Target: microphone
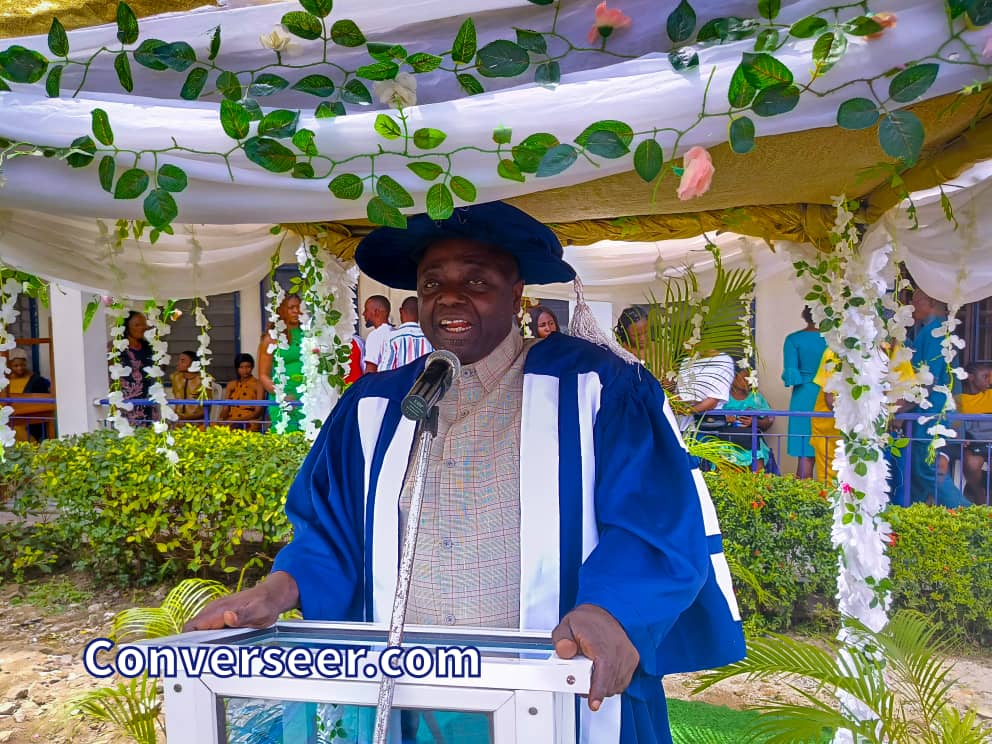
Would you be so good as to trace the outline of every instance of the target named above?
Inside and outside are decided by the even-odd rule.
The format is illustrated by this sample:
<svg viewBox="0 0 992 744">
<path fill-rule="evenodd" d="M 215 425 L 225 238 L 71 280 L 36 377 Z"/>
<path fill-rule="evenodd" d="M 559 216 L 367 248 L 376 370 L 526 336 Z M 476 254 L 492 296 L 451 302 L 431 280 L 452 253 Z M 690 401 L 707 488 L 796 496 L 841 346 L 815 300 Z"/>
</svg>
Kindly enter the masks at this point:
<svg viewBox="0 0 992 744">
<path fill-rule="evenodd" d="M 460 362 L 455 354 L 446 350 L 436 350 L 428 356 L 424 369 L 401 404 L 401 411 L 406 418 L 416 421 L 426 419 L 432 408 L 440 401 L 450 388 L 454 377 L 460 370 Z"/>
</svg>

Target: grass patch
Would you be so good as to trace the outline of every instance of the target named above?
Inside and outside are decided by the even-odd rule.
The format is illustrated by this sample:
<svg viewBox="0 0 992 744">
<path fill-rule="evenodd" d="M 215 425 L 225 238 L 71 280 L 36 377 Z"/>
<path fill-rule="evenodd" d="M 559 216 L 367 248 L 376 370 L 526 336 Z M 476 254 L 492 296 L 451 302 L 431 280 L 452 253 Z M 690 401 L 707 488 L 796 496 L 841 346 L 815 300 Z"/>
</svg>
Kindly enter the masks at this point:
<svg viewBox="0 0 992 744">
<path fill-rule="evenodd" d="M 747 711 L 738 711 L 722 706 L 716 706 L 701 702 L 691 702 L 673 699 L 667 701 L 673 740 L 675 744 L 736 744 L 744 739 L 744 734 L 758 717 L 758 713 Z"/>
<path fill-rule="evenodd" d="M 69 605 L 87 603 L 93 598 L 93 593 L 80 587 L 70 579 L 63 577 L 59 577 L 51 579 L 32 582 L 22 587 L 22 594 L 11 599 L 11 605 L 29 604 L 43 611 L 56 614 L 63 614 L 69 609 Z"/>
</svg>

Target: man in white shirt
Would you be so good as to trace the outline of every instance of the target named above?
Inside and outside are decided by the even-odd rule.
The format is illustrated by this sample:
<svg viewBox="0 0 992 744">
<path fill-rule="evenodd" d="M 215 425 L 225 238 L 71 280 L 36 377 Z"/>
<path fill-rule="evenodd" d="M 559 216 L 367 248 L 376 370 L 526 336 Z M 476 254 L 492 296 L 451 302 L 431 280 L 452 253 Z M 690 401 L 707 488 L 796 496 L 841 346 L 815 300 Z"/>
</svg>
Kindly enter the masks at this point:
<svg viewBox="0 0 992 744">
<path fill-rule="evenodd" d="M 373 327 L 365 342 L 365 374 L 375 373 L 384 362 L 389 336 L 393 329 L 389 322 L 391 307 L 389 300 L 381 295 L 375 295 L 368 298 L 364 306 L 363 315 L 367 327 Z"/>
<path fill-rule="evenodd" d="M 391 370 L 409 363 L 433 351 L 433 347 L 424 334 L 418 322 L 419 315 L 418 302 L 416 296 L 410 296 L 405 299 L 400 307 L 400 316 L 401 324 L 390 334 L 382 363 L 379 367 L 380 371 Z"/>
<path fill-rule="evenodd" d="M 687 430 L 694 422 L 696 414 L 701 414 L 718 407 L 729 400 L 731 387 L 736 373 L 734 361 L 729 355 L 719 353 L 710 356 L 686 360 L 679 370 L 676 386 L 679 399 L 691 407 L 692 415 L 679 416 L 679 423 L 682 431 Z"/>
</svg>

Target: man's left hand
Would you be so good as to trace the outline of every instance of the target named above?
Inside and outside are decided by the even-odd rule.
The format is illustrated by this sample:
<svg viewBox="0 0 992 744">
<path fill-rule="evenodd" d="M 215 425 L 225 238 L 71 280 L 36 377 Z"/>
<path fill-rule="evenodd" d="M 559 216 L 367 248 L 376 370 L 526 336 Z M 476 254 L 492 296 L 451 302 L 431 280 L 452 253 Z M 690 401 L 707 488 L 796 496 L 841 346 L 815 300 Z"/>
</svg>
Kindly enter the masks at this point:
<svg viewBox="0 0 992 744">
<path fill-rule="evenodd" d="M 604 698 L 622 693 L 628 686 L 639 661 L 639 655 L 620 623 L 604 609 L 595 605 L 585 604 L 577 607 L 566 615 L 551 634 L 557 655 L 566 660 L 580 654 L 592 660 L 593 666 L 588 702 L 590 710 L 598 711 Z"/>
</svg>

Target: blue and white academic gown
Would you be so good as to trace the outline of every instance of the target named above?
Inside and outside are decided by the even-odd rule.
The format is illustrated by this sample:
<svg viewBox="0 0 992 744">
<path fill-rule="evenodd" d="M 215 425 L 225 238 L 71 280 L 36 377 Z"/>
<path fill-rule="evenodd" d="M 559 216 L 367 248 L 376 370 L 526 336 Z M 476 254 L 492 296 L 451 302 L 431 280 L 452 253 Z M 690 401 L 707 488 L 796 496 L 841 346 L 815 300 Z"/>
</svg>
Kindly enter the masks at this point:
<svg viewBox="0 0 992 744">
<path fill-rule="evenodd" d="M 622 624 L 641 659 L 628 691 L 606 701 L 596 714 L 581 705 L 580 726 L 582 744 L 663 744 L 671 741 L 661 677 L 666 674 L 718 667 L 738 660 L 746 654 L 740 618 L 722 545 L 717 516 L 696 461 L 688 455 L 663 391 L 653 376 L 594 345 L 557 333 L 531 347 L 525 360 L 520 456 L 520 629 L 549 631 L 576 605 L 586 603 L 602 606 Z M 302 612 L 307 619 L 389 622 L 398 568 L 400 492 L 415 425 L 401 416 L 400 403 L 426 362 L 424 358 L 398 369 L 361 377 L 338 402 L 289 490 L 286 511 L 294 526 L 294 540 L 278 554 L 273 569 L 290 573 L 298 583 Z"/>
</svg>

